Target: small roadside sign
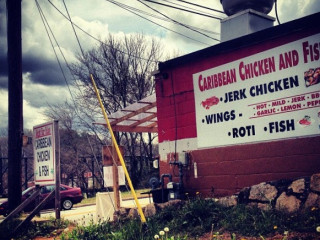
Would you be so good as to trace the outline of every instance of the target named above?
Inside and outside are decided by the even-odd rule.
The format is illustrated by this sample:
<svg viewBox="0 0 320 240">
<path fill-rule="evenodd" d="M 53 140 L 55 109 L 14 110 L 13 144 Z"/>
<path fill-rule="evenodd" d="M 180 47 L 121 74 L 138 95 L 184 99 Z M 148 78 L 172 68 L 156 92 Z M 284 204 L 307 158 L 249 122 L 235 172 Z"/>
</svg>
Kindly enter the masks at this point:
<svg viewBox="0 0 320 240">
<path fill-rule="evenodd" d="M 50 122 L 39 125 L 33 127 L 33 137 L 34 159 L 34 175 L 35 185 L 55 184 L 56 168 L 56 158 L 55 147 L 56 149 L 55 143 L 56 135 L 55 137 L 54 121 Z"/>
<path fill-rule="evenodd" d="M 104 186 L 107 187 L 112 187 L 114 186 L 113 179 L 113 173 L 112 166 L 105 166 L 103 167 L 104 181 Z M 117 166 L 118 168 L 118 176 L 119 186 L 125 185 L 125 176 L 124 171 L 122 166 Z"/>
</svg>

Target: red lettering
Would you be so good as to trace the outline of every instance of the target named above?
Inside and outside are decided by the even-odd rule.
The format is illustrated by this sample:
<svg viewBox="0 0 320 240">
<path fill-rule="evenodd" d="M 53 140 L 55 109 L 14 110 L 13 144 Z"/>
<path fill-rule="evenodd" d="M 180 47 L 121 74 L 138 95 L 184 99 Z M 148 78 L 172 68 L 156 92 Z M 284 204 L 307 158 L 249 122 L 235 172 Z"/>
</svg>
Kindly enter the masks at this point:
<svg viewBox="0 0 320 240">
<path fill-rule="evenodd" d="M 201 84 L 203 84 L 202 79 L 202 75 L 199 75 L 198 82 L 199 89 L 201 92 L 204 91 L 203 85 Z"/>
<path fill-rule="evenodd" d="M 307 42 L 303 42 L 302 44 L 304 59 L 304 63 L 308 63 L 309 59 L 312 63 L 312 61 L 316 61 L 319 60 L 320 55 L 319 44 L 318 42 L 313 44 L 313 45 L 306 41 Z"/>
<path fill-rule="evenodd" d="M 240 62 L 239 67 L 239 73 L 241 80 L 244 80 L 242 81 L 246 80 L 245 73 L 243 73 L 244 65 L 244 63 L 242 62 Z"/>
</svg>

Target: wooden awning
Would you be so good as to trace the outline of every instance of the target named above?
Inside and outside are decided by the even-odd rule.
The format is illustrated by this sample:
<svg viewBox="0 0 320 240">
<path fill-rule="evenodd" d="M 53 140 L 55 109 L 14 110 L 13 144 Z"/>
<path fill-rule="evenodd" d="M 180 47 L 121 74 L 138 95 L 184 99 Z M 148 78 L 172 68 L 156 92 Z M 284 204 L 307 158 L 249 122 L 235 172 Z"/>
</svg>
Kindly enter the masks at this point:
<svg viewBox="0 0 320 240">
<path fill-rule="evenodd" d="M 132 104 L 127 107 L 109 115 L 108 116 L 113 131 L 122 132 L 144 132 L 157 133 L 158 130 L 157 125 L 157 114 L 156 99 L 156 95 L 154 94 L 137 102 Z M 107 127 L 106 121 L 103 121 L 94 123 L 94 124 L 101 125 Z"/>
</svg>

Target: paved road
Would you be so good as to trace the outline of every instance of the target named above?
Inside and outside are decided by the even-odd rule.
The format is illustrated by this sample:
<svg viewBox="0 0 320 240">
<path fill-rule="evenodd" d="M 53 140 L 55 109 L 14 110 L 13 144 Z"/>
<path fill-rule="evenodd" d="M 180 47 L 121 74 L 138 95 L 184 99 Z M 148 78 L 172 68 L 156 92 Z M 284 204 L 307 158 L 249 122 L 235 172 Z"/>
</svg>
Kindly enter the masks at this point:
<svg viewBox="0 0 320 240">
<path fill-rule="evenodd" d="M 66 211 L 62 210 L 61 213 L 61 218 L 65 219 L 66 220 L 73 221 L 79 224 L 83 225 L 87 225 L 91 222 L 97 223 L 96 222 L 98 221 L 96 212 L 97 208 L 96 204 L 87 206 L 79 207 L 75 207 L 70 210 Z M 113 206 L 109 204 L 107 208 L 102 206 L 103 212 L 104 210 L 103 216 L 97 216 L 102 220 L 107 220 L 108 216 L 112 216 L 114 210 Z M 40 212 L 40 218 L 46 219 L 55 218 L 55 212 L 51 210 L 45 210 Z M 121 207 L 132 208 L 136 207 L 135 201 L 133 200 L 124 200 L 122 201 L 121 202 Z M 140 197 L 139 202 L 142 208 L 151 202 L 152 202 L 152 199 L 146 198 L 141 198 Z M 1 223 L 4 218 L 1 214 L 0 219 Z M 101 215 L 101 211 L 100 209 L 100 213 Z"/>
<path fill-rule="evenodd" d="M 89 222 L 93 222 L 96 223 L 99 219 L 97 219 L 96 209 L 96 205 L 92 205 L 88 206 L 73 208 L 71 210 L 65 211 L 61 211 L 61 218 L 65 219 L 66 220 L 73 221 L 81 225 L 87 225 L 91 223 Z M 107 220 L 108 216 L 112 216 L 113 214 L 114 208 L 112 207 L 108 207 L 110 208 L 104 209 L 105 213 L 104 217 L 99 215 L 100 220 Z M 135 201 L 133 200 L 123 200 L 121 203 L 121 207 L 126 207 L 131 208 L 135 207 Z M 47 219 L 51 218 L 55 218 L 55 213 L 52 211 L 49 211 L 45 212 L 41 212 L 41 213 L 40 217 L 43 218 Z M 148 198 L 143 198 L 139 199 L 139 204 L 143 207 L 150 203 L 150 199 Z"/>
<path fill-rule="evenodd" d="M 92 205 L 88 206 L 81 207 L 75 208 L 70 209 L 72 210 L 65 211 L 61 211 L 61 218 L 65 219 L 66 220 L 73 221 L 82 225 L 87 225 L 92 221 L 96 222 L 96 205 Z M 46 219 L 55 218 L 55 212 L 53 211 L 44 211 L 40 213 L 40 218 Z"/>
</svg>

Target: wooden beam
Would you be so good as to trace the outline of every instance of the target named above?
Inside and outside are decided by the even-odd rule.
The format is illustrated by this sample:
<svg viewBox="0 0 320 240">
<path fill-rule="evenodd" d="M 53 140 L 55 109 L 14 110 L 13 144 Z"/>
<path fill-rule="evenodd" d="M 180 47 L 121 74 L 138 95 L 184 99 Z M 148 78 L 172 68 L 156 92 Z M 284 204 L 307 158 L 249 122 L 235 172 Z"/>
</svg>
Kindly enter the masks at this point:
<svg viewBox="0 0 320 240">
<path fill-rule="evenodd" d="M 120 126 L 118 125 L 112 127 L 113 131 L 122 132 L 139 132 L 137 133 L 144 132 L 156 133 L 158 132 L 158 128 L 156 127 L 157 123 L 153 123 L 151 127 L 138 127 L 140 126 L 133 127 L 121 125 Z"/>
<path fill-rule="evenodd" d="M 151 104 L 141 108 L 138 110 L 130 113 L 124 116 L 119 118 L 111 123 L 116 124 L 120 122 L 121 122 L 130 118 L 146 111 L 156 106 L 156 102 L 155 102 Z"/>
<path fill-rule="evenodd" d="M 126 112 L 136 112 L 134 110 L 130 110 L 122 109 L 119 111 Z"/>
<path fill-rule="evenodd" d="M 149 128 L 155 128 L 156 125 L 157 127 L 157 122 L 155 122 L 147 126 Z"/>
<path fill-rule="evenodd" d="M 111 126 L 114 131 L 123 132 L 136 132 L 141 133 L 139 132 L 157 133 L 158 131 L 157 125 L 157 121 L 155 118 L 157 117 L 157 113 L 155 112 L 147 111 L 149 110 L 155 107 L 156 107 L 156 102 L 153 102 L 148 105 L 141 108 L 136 111 L 126 110 L 125 111 L 131 112 L 130 113 L 119 118 L 113 117 L 108 118 L 113 120 L 109 122 Z M 129 119 L 142 113 L 152 114 L 151 115 L 139 120 Z M 129 121 L 134 123 L 127 125 L 120 125 L 118 124 L 124 121 Z M 153 123 L 146 126 L 138 126 L 148 121 Z M 106 123 L 93 123 L 99 125 L 104 125 L 102 126 L 107 127 Z M 151 119 L 155 119 L 153 122 Z"/>
<path fill-rule="evenodd" d="M 23 221 L 14 229 L 13 233 L 16 233 L 23 227 L 32 220 L 32 219 L 43 207 L 43 206 L 55 196 L 55 190 L 53 190 L 37 207 L 31 212 L 27 218 Z"/>
<path fill-rule="evenodd" d="M 130 119 L 127 119 L 125 120 L 124 121 L 136 122 L 138 120 Z M 121 122 L 114 124 L 112 123 L 114 122 L 110 122 L 110 125 L 113 126 L 114 126 L 120 123 Z"/>
<path fill-rule="evenodd" d="M 133 127 L 134 127 L 139 125 L 143 123 L 151 120 L 155 118 L 157 115 L 158 114 L 154 113 L 153 114 L 140 120 L 138 120 L 134 123 L 128 126 Z"/>
<path fill-rule="evenodd" d="M 38 195 L 39 197 L 40 191 L 39 187 L 29 198 L 24 201 L 15 209 L 0 223 L 0 226 L 3 225 L 10 220 L 16 215 L 20 213 L 28 204 L 35 200 L 35 199 Z"/>
<path fill-rule="evenodd" d="M 138 102 L 138 103 L 147 104 L 152 104 L 154 102 L 147 101 L 143 101 L 143 99 L 139 101 Z"/>
</svg>

